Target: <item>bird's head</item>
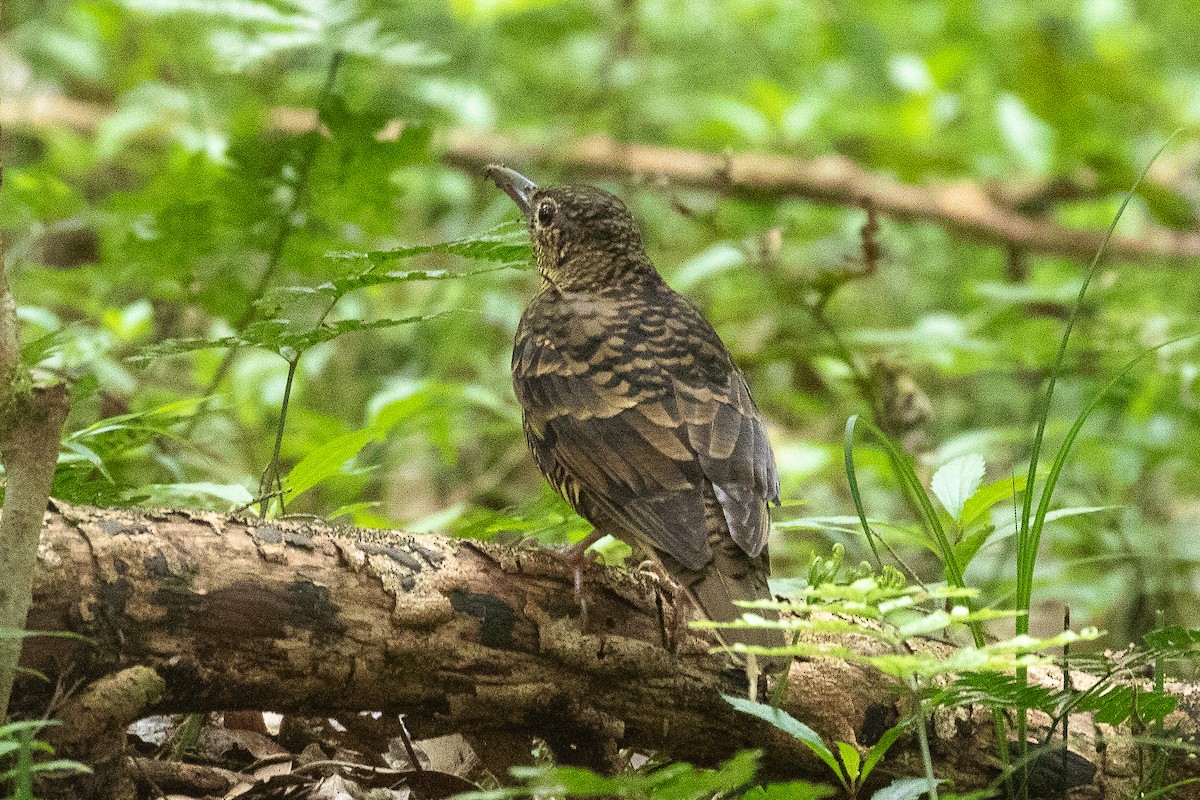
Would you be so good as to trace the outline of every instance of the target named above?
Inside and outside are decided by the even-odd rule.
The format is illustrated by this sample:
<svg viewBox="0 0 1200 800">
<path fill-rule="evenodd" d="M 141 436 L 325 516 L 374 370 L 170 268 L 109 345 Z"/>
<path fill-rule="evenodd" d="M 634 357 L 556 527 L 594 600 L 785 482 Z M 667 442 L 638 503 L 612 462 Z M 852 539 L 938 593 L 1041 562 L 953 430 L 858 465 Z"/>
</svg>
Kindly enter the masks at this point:
<svg viewBox="0 0 1200 800">
<path fill-rule="evenodd" d="M 526 218 L 539 270 L 544 280 L 562 289 L 591 290 L 656 273 L 645 253 L 639 231 L 627 207 L 619 198 L 595 186 L 573 185 L 541 187 L 516 171 L 500 165 L 490 165 L 485 174 L 510 196 Z"/>
</svg>

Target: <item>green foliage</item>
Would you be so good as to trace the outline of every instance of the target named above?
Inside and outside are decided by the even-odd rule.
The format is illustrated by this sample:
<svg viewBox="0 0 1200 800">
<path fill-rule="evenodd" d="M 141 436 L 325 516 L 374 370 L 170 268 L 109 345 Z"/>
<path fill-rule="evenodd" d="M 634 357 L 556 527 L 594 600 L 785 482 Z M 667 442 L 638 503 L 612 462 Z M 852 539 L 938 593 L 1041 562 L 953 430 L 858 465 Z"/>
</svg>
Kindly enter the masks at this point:
<svg viewBox="0 0 1200 800">
<path fill-rule="evenodd" d="M 589 136 L 711 153 L 765 152 L 804 159 L 832 154 L 915 185 L 970 181 L 1035 219 L 1095 231 L 1121 218 L 1122 236 L 1160 225 L 1193 233 L 1200 213 L 1188 180 L 1192 142 L 1169 133 L 1197 130 L 1200 18 L 1183 4 L 953 4 L 938 0 L 810 7 L 779 0 L 687 3 L 475 2 L 388 4 L 365 0 L 122 0 L 116 3 L 14 0 L 5 5 L 0 65 L 15 99 L 48 93 L 101 108 L 100 119 L 45 127 L 5 126 L 0 231 L 22 325 L 23 356 L 37 374 L 70 380 L 72 408 L 53 493 L 71 502 L 301 510 L 356 522 L 498 539 L 576 540 L 588 530 L 529 464 L 509 383 L 510 342 L 522 305 L 537 287 L 525 231 L 509 203 L 454 149 L 481 132 L 545 154 L 520 167 L 543 181 L 597 179 L 554 163 L 553 151 Z M 930 703 L 980 701 L 997 708 L 1088 709 L 1101 718 L 1154 726 L 1171 702 L 1158 687 L 1119 690 L 1118 678 L 1152 664 L 1187 670 L 1197 612 L 1195 518 L 1200 492 L 1200 362 L 1182 340 L 1195 332 L 1200 306 L 1191 262 L 1154 259 L 1100 266 L 965 241 L 934 225 L 879 218 L 871 256 L 860 210 L 670 186 L 616 172 L 600 181 L 626 199 L 663 274 L 706 312 L 744 370 L 771 431 L 785 500 L 770 548 L 777 578 L 809 577 L 793 604 L 794 629 L 861 628 L 890 648 L 877 665 Z M 1079 623 L 1143 645 L 1105 661 L 1076 640 L 1071 658 L 1101 675 L 1100 689 L 1049 691 L 971 669 L 1029 663 L 1028 649 L 1065 644 L 1071 637 L 1012 638 L 1010 625 L 1046 632 L 1064 604 Z M 959 635 L 964 624 L 973 643 L 938 665 L 895 648 L 921 631 Z M 874 375 L 891 375 L 905 408 L 931 410 L 912 430 L 896 429 Z M 967 671 L 939 697 L 926 682 L 957 668 Z M 1163 141 L 1159 164 L 1123 196 Z M 1050 465 L 1038 457 L 1042 442 L 1061 442 Z M 873 625 L 815 617 L 846 612 Z M 1154 633 L 1156 608 L 1173 627 Z"/>
<path fill-rule="evenodd" d="M 783 797 L 799 800 L 817 800 L 833 793 L 829 788 L 798 781 L 748 788 L 752 783 L 760 753 L 748 751 L 737 755 L 713 771 L 679 763 L 612 777 L 603 777 L 583 768 L 565 767 L 533 767 L 512 769 L 513 776 L 523 782 L 523 786 L 466 793 L 455 796 L 454 800 L 498 800 L 521 797 L 594 797 L 598 796 L 636 800 L 703 800 L 738 796 L 758 800 L 770 800 Z"/>
<path fill-rule="evenodd" d="M 64 759 L 46 759 L 41 757 L 53 755 L 54 751 L 50 745 L 36 738 L 39 732 L 58 723 L 48 720 L 9 722 L 0 726 L 0 786 L 9 789 L 11 800 L 36 800 L 33 789 L 33 782 L 36 776 L 90 772 L 89 768 L 77 762 Z"/>
<path fill-rule="evenodd" d="M 904 724 L 889 729 L 868 751 L 865 760 L 853 746 L 844 742 L 836 742 L 837 754 L 828 748 L 816 732 L 781 709 L 741 698 L 724 695 L 724 699 L 738 710 L 756 717 L 782 730 L 803 743 L 831 770 L 845 791 L 852 797 L 857 797 L 861 787 L 888 750 L 904 730 Z M 925 779 L 914 781 L 906 779 L 895 782 L 873 794 L 872 798 L 915 798 L 929 789 Z"/>
</svg>

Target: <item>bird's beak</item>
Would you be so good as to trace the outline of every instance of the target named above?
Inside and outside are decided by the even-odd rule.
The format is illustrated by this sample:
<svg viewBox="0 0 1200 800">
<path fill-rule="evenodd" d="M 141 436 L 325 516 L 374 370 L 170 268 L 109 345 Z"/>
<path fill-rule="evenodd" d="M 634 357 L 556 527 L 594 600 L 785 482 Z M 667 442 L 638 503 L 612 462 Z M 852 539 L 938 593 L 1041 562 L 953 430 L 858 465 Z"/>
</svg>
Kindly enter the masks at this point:
<svg viewBox="0 0 1200 800">
<path fill-rule="evenodd" d="M 531 200 L 534 193 L 539 187 L 532 181 L 514 170 L 499 164 L 490 164 L 485 169 L 485 177 L 491 180 L 511 198 L 525 216 L 529 215 L 531 208 Z"/>
</svg>

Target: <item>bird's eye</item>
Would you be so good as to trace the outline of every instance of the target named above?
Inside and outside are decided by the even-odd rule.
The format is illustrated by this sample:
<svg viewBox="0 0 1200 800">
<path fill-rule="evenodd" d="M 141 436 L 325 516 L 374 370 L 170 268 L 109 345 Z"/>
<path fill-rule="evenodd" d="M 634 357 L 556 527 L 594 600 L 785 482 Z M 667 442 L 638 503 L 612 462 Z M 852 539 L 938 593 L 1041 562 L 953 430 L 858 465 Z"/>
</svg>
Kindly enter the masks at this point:
<svg viewBox="0 0 1200 800">
<path fill-rule="evenodd" d="M 555 210 L 553 203 L 547 202 L 543 202 L 537 207 L 536 217 L 537 223 L 541 226 L 548 226 L 554 218 Z"/>
</svg>

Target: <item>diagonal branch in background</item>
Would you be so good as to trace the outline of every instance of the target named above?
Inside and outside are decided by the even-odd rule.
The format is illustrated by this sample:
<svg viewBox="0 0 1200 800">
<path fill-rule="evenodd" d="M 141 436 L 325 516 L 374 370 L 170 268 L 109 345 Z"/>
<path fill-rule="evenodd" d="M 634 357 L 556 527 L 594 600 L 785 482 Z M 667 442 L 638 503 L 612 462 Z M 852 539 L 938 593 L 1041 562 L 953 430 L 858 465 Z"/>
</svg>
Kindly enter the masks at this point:
<svg viewBox="0 0 1200 800">
<path fill-rule="evenodd" d="M 735 711 L 719 695 L 743 693 L 746 679 L 704 651 L 708 643 L 693 635 L 673 653 L 661 644 L 671 611 L 645 575 L 591 565 L 585 572 L 589 619 L 581 621 L 572 594 L 572 570 L 559 556 L 542 549 L 285 520 L 264 521 L 208 512 L 111 510 L 57 504 L 43 530 L 30 624 L 40 630 L 70 630 L 90 639 L 41 638 L 28 642 L 25 663 L 68 685 L 82 678 L 84 696 L 122 675 L 138 674 L 144 713 L 246 709 L 264 709 L 315 716 L 363 710 L 405 713 L 418 736 L 457 731 L 485 743 L 491 737 L 540 736 L 565 760 L 605 770 L 624 746 L 710 765 L 745 747 L 761 747 L 772 773 L 829 780 L 823 766 L 796 740 Z M 896 685 L 868 667 L 833 657 L 797 660 L 781 707 L 825 736 L 865 749 L 906 711 Z M 936 775 L 953 780 L 960 793 L 982 787 L 995 777 L 990 710 L 982 706 L 938 710 L 929 724 Z M 1114 729 L 1082 714 L 1071 717 L 1072 757 L 1082 768 L 1071 788 L 1100 800 L 1127 796 L 1136 781 L 1138 748 L 1128 727 Z M 880 769 L 891 777 L 922 774 L 917 737 L 909 733 L 890 750 Z M 1176 685 L 1181 707 L 1166 720 L 1183 737 L 1200 731 L 1200 691 Z M 51 689 L 32 678 L 20 683 L 19 704 L 26 713 L 40 713 Z M 867 653 L 878 649 L 876 638 L 824 633 L 811 640 Z M 1057 688 L 1062 678 L 1056 669 L 1030 669 L 1031 682 Z M 1031 731 L 1045 736 L 1050 718 L 1031 712 Z M 911 647 L 947 654 L 946 644 L 910 639 Z M 62 730 L 75 729 L 67 707 Z M 1179 764 L 1183 774 L 1195 774 L 1195 765 Z"/>
<path fill-rule="evenodd" d="M 757 199 L 798 198 L 826 204 L 858 207 L 870 200 L 879 212 L 894 219 L 918 221 L 942 227 L 965 238 L 1033 254 L 1089 261 L 1099 247 L 1104 232 L 1072 229 L 1042 217 L 1025 215 L 1002 199 L 1022 204 L 1030 197 L 1030 187 L 1000 187 L 992 192 L 968 180 L 916 186 L 864 169 L 843 156 L 827 156 L 809 160 L 771 154 L 718 154 L 643 144 L 623 144 L 599 135 L 560 145 L 528 143 L 494 133 L 458 130 L 449 132 L 443 153 L 447 162 L 478 175 L 486 163 L 505 162 L 519 166 L 540 161 L 556 163 L 572 172 L 600 177 L 635 177 Z M 34 130 L 63 126 L 90 133 L 111 113 L 111 109 L 68 98 L 40 95 L 32 97 L 16 97 L 0 106 L 0 124 Z M 1159 259 L 1176 261 L 1200 258 L 1200 232 L 1175 230 L 1148 223 L 1139 236 L 1115 236 L 1108 247 L 1112 258 L 1140 261 Z M 280 107 L 272 112 L 270 125 L 281 132 L 298 133 L 312 129 L 313 111 Z M 397 120 L 387 131 L 403 124 Z"/>
<path fill-rule="evenodd" d="M 858 206 L 869 201 L 878 212 L 894 219 L 927 222 L 972 240 L 1024 250 L 1030 253 L 1088 261 L 1098 251 L 1105 232 L 1070 229 L 1043 218 L 1028 217 L 998 202 L 976 183 L 961 181 L 918 186 L 865 170 L 846 157 L 832 155 L 809 160 L 766 154 L 731 154 L 723 156 L 683 149 L 637 144 L 622 144 L 604 136 L 593 136 L 561 146 L 530 145 L 494 134 L 452 131 L 446 156 L 450 162 L 478 173 L 486 163 L 503 162 L 520 165 L 540 161 L 559 163 L 566 169 L 604 177 L 640 177 L 755 199 L 798 198 L 831 205 Z M 1138 260 L 1157 258 L 1176 260 L 1200 258 L 1200 233 L 1177 231 L 1149 224 L 1139 237 L 1114 236 L 1109 246 L 1111 257 Z"/>
</svg>

